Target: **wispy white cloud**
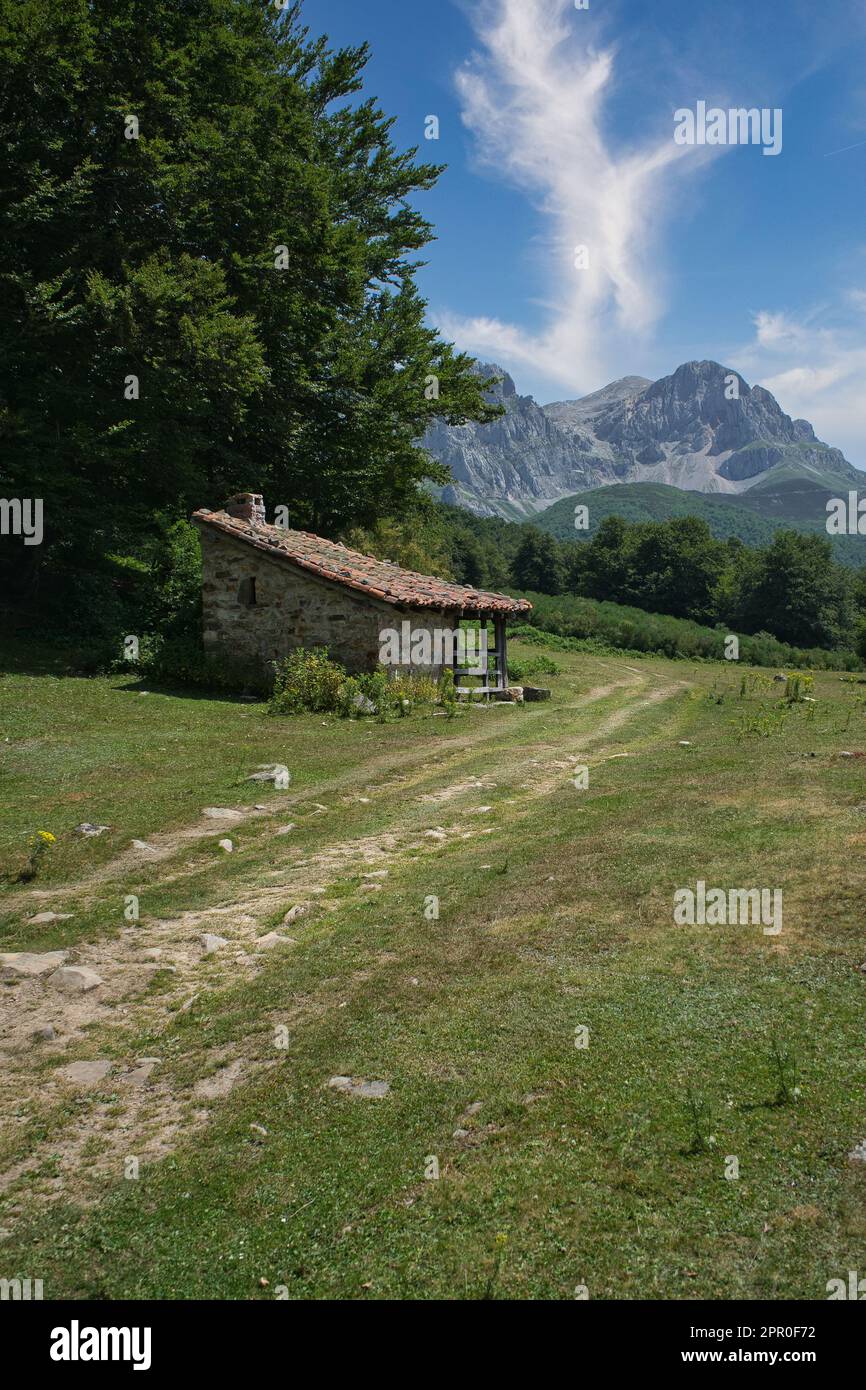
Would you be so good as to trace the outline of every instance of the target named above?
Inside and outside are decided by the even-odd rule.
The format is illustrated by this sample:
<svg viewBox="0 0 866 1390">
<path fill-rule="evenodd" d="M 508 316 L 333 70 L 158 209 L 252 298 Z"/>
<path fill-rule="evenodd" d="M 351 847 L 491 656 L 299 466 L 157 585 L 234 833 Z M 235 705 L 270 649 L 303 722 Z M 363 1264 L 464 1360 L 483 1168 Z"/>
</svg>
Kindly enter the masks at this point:
<svg viewBox="0 0 866 1390">
<path fill-rule="evenodd" d="M 634 82 L 636 55 L 633 48 L 591 38 L 602 32 L 600 10 L 576 11 L 572 0 L 465 0 L 479 48 L 455 75 L 463 121 L 472 135 L 478 163 L 525 195 L 541 214 L 541 230 L 535 246 L 546 266 L 546 289 L 537 329 L 490 314 L 474 316 L 438 309 L 437 325 L 463 348 L 512 370 L 518 378 L 547 382 L 568 394 L 581 394 L 659 357 L 653 330 L 665 308 L 666 268 L 676 270 L 676 242 L 670 232 L 673 215 L 682 216 L 686 179 L 730 147 L 680 147 L 673 140 L 673 107 L 701 95 L 722 106 L 743 104 L 742 94 L 763 81 L 771 106 L 780 104 L 779 91 L 761 77 L 767 58 L 766 44 L 754 55 L 739 28 L 731 53 L 698 44 L 698 29 L 655 64 L 682 99 L 665 105 L 662 80 L 654 84 L 640 140 L 626 148 L 618 141 L 609 115 L 621 81 Z M 753 316 L 753 337 L 724 359 L 774 392 L 787 412 L 810 419 L 821 437 L 845 450 L 853 462 L 866 466 L 866 399 L 861 388 L 866 361 L 866 291 L 858 286 L 804 313 L 765 308 Z M 808 0 L 789 0 L 802 66 L 779 75 L 784 86 L 821 67 L 839 46 Z M 575 247 L 588 247 L 589 268 L 574 268 Z M 643 68 L 651 60 L 645 28 L 639 33 Z M 671 371 L 688 351 L 661 366 Z M 735 67 L 736 93 L 727 85 Z"/>
<path fill-rule="evenodd" d="M 866 400 L 862 386 L 866 369 L 866 329 L 861 319 L 866 311 L 866 291 L 852 287 L 843 298 L 851 307 L 851 312 L 816 310 L 800 317 L 763 310 L 753 315 L 754 337 L 736 356 L 737 365 L 747 378 L 759 382 L 775 395 L 783 409 L 792 416 L 809 419 L 819 437 L 839 448 L 858 466 L 866 468 Z"/>
<path fill-rule="evenodd" d="M 698 169 L 714 152 L 675 145 L 672 126 L 634 149 L 618 152 L 605 125 L 605 104 L 614 84 L 616 47 L 592 48 L 586 12 L 576 11 L 571 0 L 475 0 L 471 13 L 482 48 L 456 74 L 464 124 L 474 134 L 479 161 L 528 195 L 544 216 L 544 252 L 550 265 L 545 325 L 535 332 L 495 317 L 467 317 L 448 311 L 437 315 L 441 329 L 466 349 L 513 367 L 526 367 L 575 391 L 589 389 L 626 357 L 634 357 L 636 340 L 653 326 L 662 308 L 659 238 L 676 186 L 675 169 Z M 575 268 L 575 247 L 587 247 L 588 268 Z"/>
</svg>

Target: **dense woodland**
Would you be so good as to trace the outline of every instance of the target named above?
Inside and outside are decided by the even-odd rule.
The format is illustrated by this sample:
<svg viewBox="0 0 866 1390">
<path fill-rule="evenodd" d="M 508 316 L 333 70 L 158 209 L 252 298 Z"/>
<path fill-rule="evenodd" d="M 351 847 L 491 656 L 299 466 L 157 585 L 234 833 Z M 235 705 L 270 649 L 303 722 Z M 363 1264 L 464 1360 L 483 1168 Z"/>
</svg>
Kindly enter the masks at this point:
<svg viewBox="0 0 866 1390">
<path fill-rule="evenodd" d="M 443 170 L 395 147 L 389 119 L 363 90 L 366 48 L 333 51 L 304 27 L 301 3 L 282 10 L 263 0 L 72 0 L 59 9 L 34 0 L 0 0 L 0 437 L 0 496 L 45 499 L 45 537 L 38 547 L 4 537 L 0 568 L 8 625 L 62 637 L 91 669 L 115 662 L 130 631 L 181 674 L 194 675 L 199 634 L 199 559 L 189 512 L 247 488 L 288 509 L 291 524 L 477 586 L 604 601 L 747 633 L 768 632 L 799 647 L 862 650 L 866 576 L 837 566 L 823 537 L 781 532 L 763 549 L 716 539 L 697 517 L 637 525 L 608 516 L 589 543 L 562 542 L 529 526 L 477 518 L 432 502 L 423 487 L 446 479 L 418 443 L 432 419 L 485 421 L 495 414 L 472 363 L 431 329 L 413 277 L 434 229 L 412 206 L 413 195 L 434 187 Z"/>
<path fill-rule="evenodd" d="M 780 530 L 766 547 L 752 548 L 735 539 L 715 540 L 703 519 L 686 517 L 655 523 L 629 523 L 618 517 L 605 518 L 591 542 L 561 541 L 531 526 L 471 516 L 456 509 L 434 506 L 411 528 L 385 523 L 370 533 L 355 532 L 353 542 L 406 564 L 422 567 L 425 559 L 466 584 L 553 596 L 567 595 L 630 606 L 635 609 L 747 634 L 768 633 L 793 647 L 847 650 L 863 643 L 863 613 L 866 608 L 866 574 L 836 562 L 825 537 Z M 546 611 L 565 612 L 564 605 L 546 605 Z"/>
</svg>

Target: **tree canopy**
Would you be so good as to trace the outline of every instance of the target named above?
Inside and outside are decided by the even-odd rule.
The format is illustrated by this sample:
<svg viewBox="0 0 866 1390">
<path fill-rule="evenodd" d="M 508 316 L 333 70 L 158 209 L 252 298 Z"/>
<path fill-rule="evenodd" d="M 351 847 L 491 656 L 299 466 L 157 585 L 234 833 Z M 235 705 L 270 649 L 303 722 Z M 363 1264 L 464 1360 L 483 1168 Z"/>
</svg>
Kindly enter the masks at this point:
<svg viewBox="0 0 866 1390">
<path fill-rule="evenodd" d="M 391 121 L 362 90 L 367 47 L 333 50 L 305 28 L 299 2 L 282 10 L 266 0 L 74 0 L 58 8 L 35 0 L 0 0 L 0 428 L 3 494 L 45 498 L 45 544 L 16 552 L 18 577 L 98 567 L 107 555 L 128 549 L 161 517 L 175 518 L 248 487 L 289 508 L 290 524 L 328 534 L 407 507 L 422 479 L 441 475 L 417 442 L 436 415 L 451 422 L 492 416 L 473 364 L 430 328 L 413 276 L 433 228 L 411 203 L 413 194 L 431 188 L 443 170 L 394 145 Z"/>
</svg>

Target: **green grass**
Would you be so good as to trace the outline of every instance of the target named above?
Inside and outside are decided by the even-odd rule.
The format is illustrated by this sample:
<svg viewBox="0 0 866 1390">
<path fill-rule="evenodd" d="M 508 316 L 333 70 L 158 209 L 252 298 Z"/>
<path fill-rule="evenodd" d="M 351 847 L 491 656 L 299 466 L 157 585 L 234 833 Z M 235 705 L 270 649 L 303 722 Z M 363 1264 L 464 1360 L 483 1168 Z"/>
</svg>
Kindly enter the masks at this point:
<svg viewBox="0 0 866 1390">
<path fill-rule="evenodd" d="M 846 1156 L 864 1136 L 863 947 L 857 868 L 866 838 L 861 760 L 838 755 L 866 748 L 862 684 L 818 673 L 815 700 L 771 720 L 781 689 L 757 672 L 740 698 L 740 670 L 558 650 L 550 704 L 464 711 L 457 720 L 415 717 L 392 724 L 268 718 L 258 706 L 129 693 L 122 680 L 79 681 L 15 674 L 2 683 L 5 835 L 15 842 L 37 824 L 60 834 L 45 880 L 57 911 L 74 901 L 77 916 L 41 935 L 26 923 L 34 898 L 9 885 L 2 916 L 5 949 L 61 943 L 79 948 L 122 927 L 110 909 L 126 892 L 141 892 L 144 933 L 186 910 L 250 902 L 277 874 L 286 899 L 262 903 L 255 931 L 268 930 L 316 876 L 326 888 L 318 909 L 289 928 L 298 946 L 266 958 L 258 975 L 195 961 L 80 1038 L 15 1058 L 15 1102 L 4 1108 L 4 1167 L 34 1155 L 35 1168 L 9 1185 L 0 1218 L 3 1273 L 41 1276 L 48 1297 L 304 1298 L 569 1298 L 584 1284 L 592 1298 L 824 1298 L 826 1281 L 864 1263 L 866 1173 Z M 73 1102 L 50 1084 L 55 1064 L 87 1055 L 117 1060 L 157 1054 L 179 1127 L 133 1182 L 122 1179 L 121 1158 L 144 1146 L 142 1122 L 116 1081 Z M 751 927 L 673 926 L 673 891 L 701 879 L 716 885 L 782 887 L 786 926 L 778 939 Z M 191 823 L 205 804 L 267 804 L 268 811 L 238 830 L 234 856 L 194 841 L 151 868 L 111 867 L 130 837 Z M 192 1086 L 237 1059 L 246 1077 L 197 1124 Z M 351 1099 L 326 1087 L 337 1073 L 389 1081 L 385 1100 Z M 256 763 L 279 759 L 294 774 L 288 794 L 242 782 Z M 359 843 L 379 848 L 390 869 L 381 892 L 365 893 Z M 789 1051 L 796 1097 L 779 1105 L 774 1047 Z M 112 823 L 112 839 L 80 841 L 69 828 L 84 818 Z M 589 790 L 574 789 L 570 756 L 590 766 Z M 496 784 L 429 801 L 473 776 Z M 82 1126 L 94 1157 L 68 1160 Z M 727 1157 L 739 1158 L 739 1180 L 724 1179 Z M 288 1049 L 274 1047 L 274 1026 L 287 1026 Z M 273 829 L 289 818 L 299 829 L 284 840 Z M 439 898 L 439 920 L 424 917 L 429 895 Z M 515 660 L 532 659 L 533 648 L 512 643 Z M 574 1047 L 577 1027 L 589 1028 L 589 1047 Z M 225 935 L 253 930 L 227 916 Z M 699 1114 L 696 1146 L 688 1096 Z M 424 1180 L 433 1155 L 441 1177 Z"/>
</svg>

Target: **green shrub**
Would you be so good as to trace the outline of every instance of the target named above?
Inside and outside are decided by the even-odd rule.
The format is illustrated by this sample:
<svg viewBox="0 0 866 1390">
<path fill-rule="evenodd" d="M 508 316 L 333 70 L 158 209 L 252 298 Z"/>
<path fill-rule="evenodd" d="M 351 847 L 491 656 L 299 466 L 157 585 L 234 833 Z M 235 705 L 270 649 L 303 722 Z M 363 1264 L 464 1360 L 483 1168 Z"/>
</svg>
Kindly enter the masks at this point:
<svg viewBox="0 0 866 1390">
<path fill-rule="evenodd" d="M 273 714 L 292 714 L 304 712 L 333 712 L 341 707 L 341 691 L 348 678 L 345 669 L 337 663 L 330 660 L 325 648 L 314 648 L 309 650 L 298 649 L 282 660 L 274 663 L 275 678 L 269 709 Z"/>
<path fill-rule="evenodd" d="M 552 599 L 548 595 L 532 593 L 526 595 L 534 605 L 529 624 L 511 628 L 511 636 L 556 649 L 625 652 L 632 656 L 656 654 L 676 659 L 719 661 L 725 660 L 725 640 L 731 630 L 722 626 L 710 628 L 687 619 L 652 613 L 611 602 L 561 594 Z M 781 642 L 767 632 L 739 636 L 739 659 L 744 665 L 767 666 L 779 668 L 849 670 L 861 669 L 864 662 L 851 651 L 795 648 Z"/>
<path fill-rule="evenodd" d="M 453 671 L 449 668 L 444 671 L 439 682 L 439 698 L 446 714 L 449 719 L 456 717 L 458 707 L 458 702 Z"/>
<path fill-rule="evenodd" d="M 520 684 L 534 677 L 545 675 L 556 675 L 561 673 L 561 666 L 549 656 L 538 655 L 521 660 L 510 661 L 508 669 L 509 682 Z"/>
<path fill-rule="evenodd" d="M 275 681 L 269 708 L 273 714 L 291 714 L 303 712 L 334 712 L 345 718 L 372 716 L 384 722 L 391 718 L 404 717 L 418 706 L 431 706 L 443 699 L 438 682 L 431 676 L 410 671 L 398 671 L 390 675 L 383 668 L 350 676 L 342 665 L 329 659 L 325 649 L 318 648 L 307 651 L 299 650 L 274 665 Z M 453 697 L 453 677 L 450 690 Z"/>
</svg>

